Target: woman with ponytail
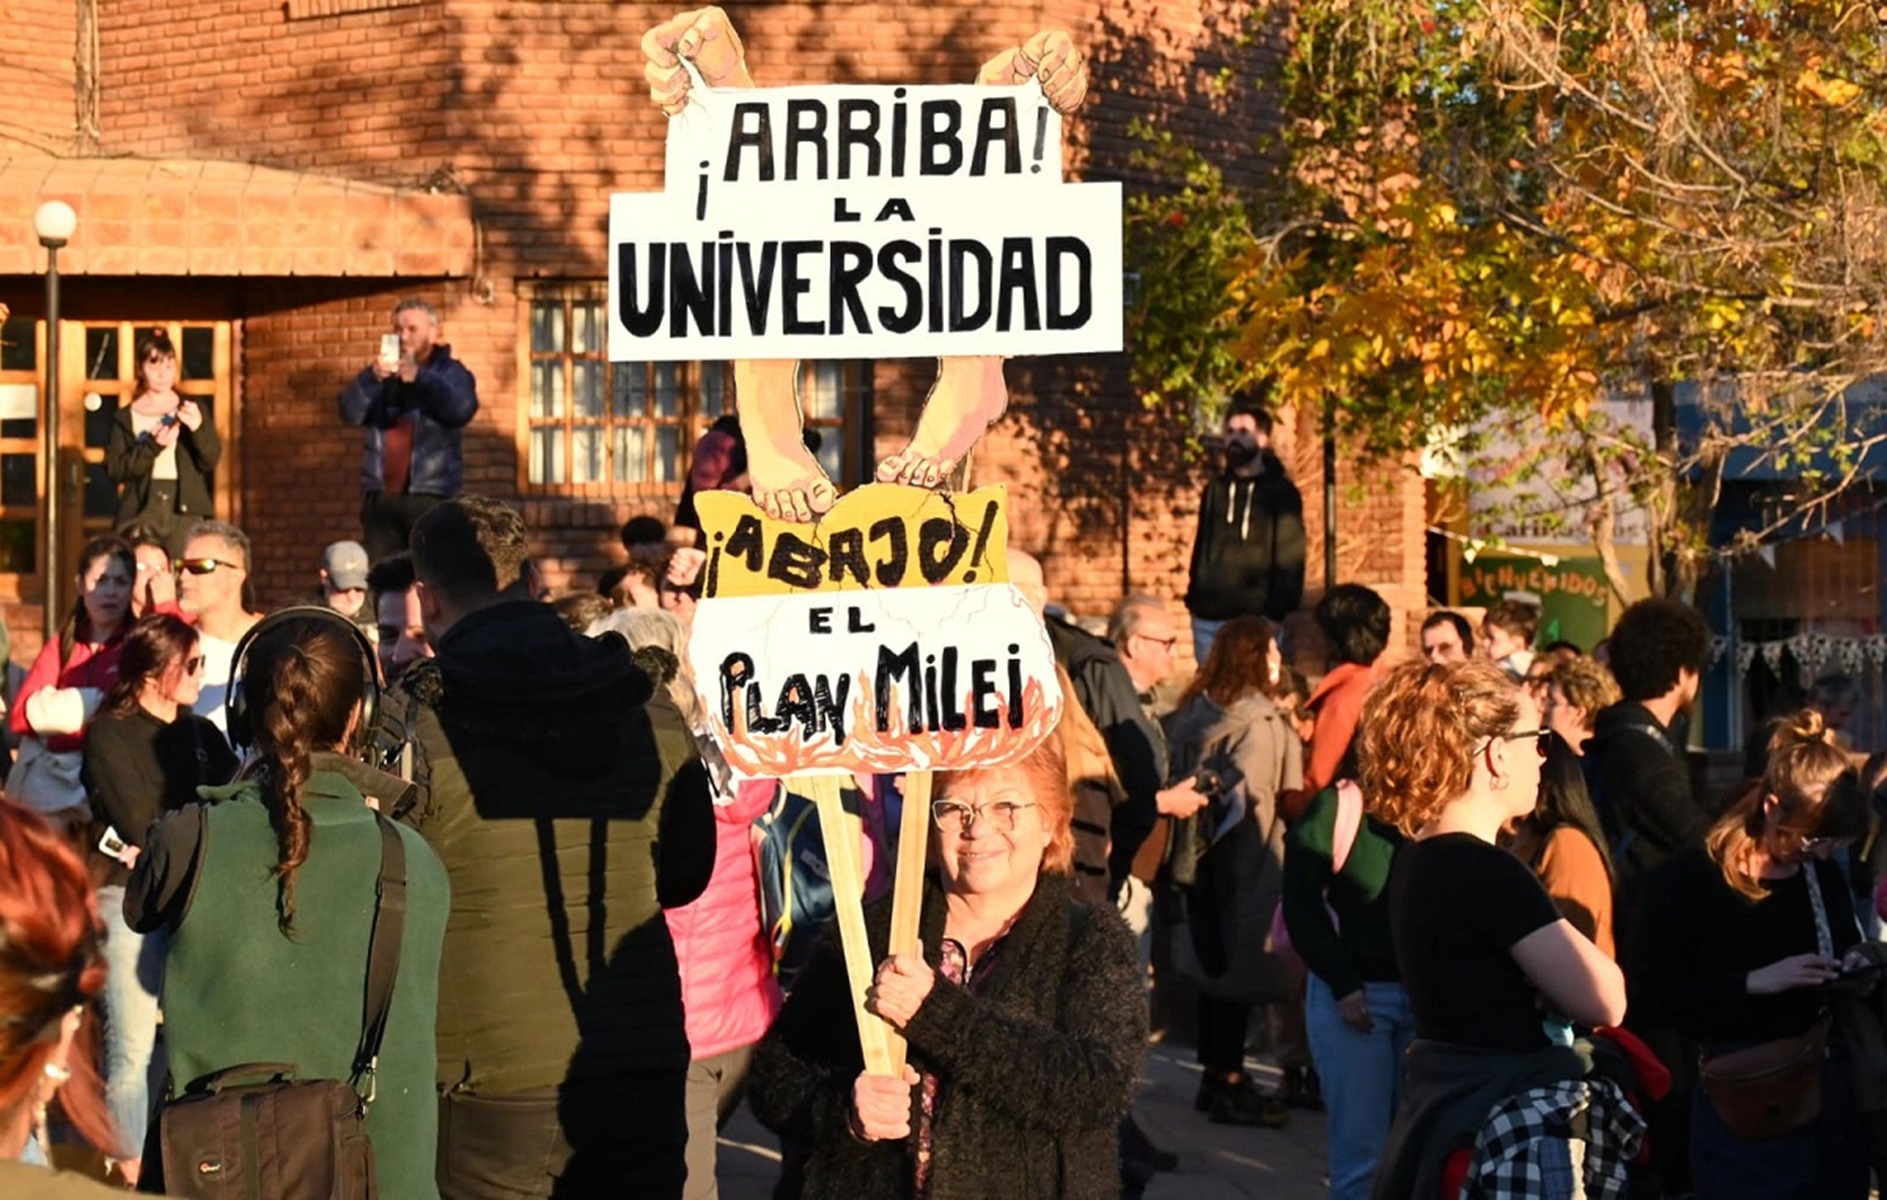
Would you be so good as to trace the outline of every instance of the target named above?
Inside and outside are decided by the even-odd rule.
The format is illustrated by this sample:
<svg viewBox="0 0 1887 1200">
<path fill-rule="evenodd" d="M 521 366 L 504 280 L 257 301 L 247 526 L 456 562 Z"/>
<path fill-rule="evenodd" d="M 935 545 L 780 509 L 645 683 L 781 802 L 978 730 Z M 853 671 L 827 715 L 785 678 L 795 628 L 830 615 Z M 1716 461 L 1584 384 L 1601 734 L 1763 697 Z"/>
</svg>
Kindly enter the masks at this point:
<svg viewBox="0 0 1887 1200">
<path fill-rule="evenodd" d="M 371 659 L 339 616 L 289 612 L 258 626 L 240 661 L 244 721 L 232 723 L 232 735 L 249 745 L 253 758 L 233 785 L 200 789 L 204 802 L 165 817 L 154 827 L 126 890 L 125 918 L 140 933 L 165 928 L 170 940 L 163 987 L 170 1099 L 219 1069 L 257 1062 L 293 1062 L 301 1079 L 349 1079 L 360 1042 L 368 956 L 381 858 L 381 835 L 372 807 L 390 810 L 410 786 L 349 757 L 357 739 Z M 436 1198 L 435 1016 L 438 964 L 449 898 L 444 868 L 423 839 L 402 827 L 407 879 L 404 932 L 397 979 L 368 1121 L 380 1196 Z M 144 1187 L 162 1189 L 162 1163 L 153 1166 L 154 1137 L 146 1146 Z"/>
<path fill-rule="evenodd" d="M 1866 831 L 1868 802 L 1852 757 L 1837 745 L 1818 711 L 1804 709 L 1774 733 L 1764 776 L 1747 787 L 1712 826 L 1703 843 L 1668 859 L 1648 879 L 1641 928 L 1631 952 L 1632 1009 L 1649 1024 L 1676 1029 L 1701 1044 L 1705 1076 L 1725 1070 L 1724 1055 L 1762 1045 L 1827 1037 L 1826 1053 L 1813 1055 L 1820 1077 L 1795 1081 L 1820 1099 L 1818 1115 L 1755 1138 L 1722 1089 L 1696 1088 L 1691 1109 L 1691 1157 L 1698 1200 L 1814 1197 L 1818 1200 L 1858 1200 L 1869 1195 L 1867 1138 L 1854 1093 L 1852 1055 L 1838 1025 L 1824 1032 L 1823 1020 L 1839 994 L 1871 991 L 1879 975 L 1867 971 L 1850 892 L 1827 857 Z M 1783 1103 L 1780 1073 L 1770 1098 Z"/>
<path fill-rule="evenodd" d="M 86 1006 L 103 989 L 106 973 L 102 937 L 86 872 L 75 849 L 44 820 L 26 808 L 0 796 L 0 1196 L 30 1200 L 91 1200 L 123 1194 L 76 1176 L 51 1171 L 43 1165 L 45 1110 L 55 1096 L 68 1122 L 93 1145 L 109 1153 L 122 1151 L 107 1113 L 100 1082 L 92 1065 L 95 1042 Z"/>
<path fill-rule="evenodd" d="M 148 1078 L 156 1042 L 163 939 L 147 939 L 127 927 L 122 916 L 125 886 L 152 823 L 165 813 L 195 802 L 199 786 L 227 783 L 239 766 L 222 733 L 209 720 L 188 711 L 199 695 L 204 665 L 196 631 L 178 616 L 159 613 L 140 619 L 123 639 L 118 675 L 87 735 L 82 775 L 92 807 L 92 870 L 102 876 L 97 902 L 107 931 L 105 946 L 110 971 L 102 1002 L 105 1019 L 107 1100 L 133 1156 L 114 1165 L 134 1187 L 139 1177 L 138 1157 L 146 1135 L 150 1109 Z"/>
</svg>

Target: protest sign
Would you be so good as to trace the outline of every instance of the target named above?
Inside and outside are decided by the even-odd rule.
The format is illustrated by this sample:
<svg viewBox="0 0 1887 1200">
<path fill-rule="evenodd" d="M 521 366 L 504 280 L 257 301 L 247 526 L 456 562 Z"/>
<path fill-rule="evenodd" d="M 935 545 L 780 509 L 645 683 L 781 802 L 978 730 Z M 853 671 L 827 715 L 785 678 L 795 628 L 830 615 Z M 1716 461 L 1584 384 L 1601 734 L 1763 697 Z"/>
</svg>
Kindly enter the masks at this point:
<svg viewBox="0 0 1887 1200">
<path fill-rule="evenodd" d="M 814 526 L 774 520 L 737 493 L 709 492 L 697 497 L 709 554 L 688 654 L 711 734 L 734 769 L 754 775 L 881 773 L 988 766 L 1017 759 L 1054 729 L 1062 707 L 1053 654 L 1040 618 L 1006 577 L 1004 489 L 992 486 L 954 497 L 904 486 L 876 484 L 850 492 Z"/>
<path fill-rule="evenodd" d="M 670 119 L 664 193 L 612 195 L 610 214 L 610 358 L 619 361 L 773 358 L 915 357 L 951 354 L 1047 354 L 1118 351 L 1122 344 L 1121 204 L 1117 183 L 1066 183 L 1062 176 L 1062 121 L 1035 83 L 1014 86 L 810 86 L 752 89 L 694 87 L 685 111 Z"/>
</svg>

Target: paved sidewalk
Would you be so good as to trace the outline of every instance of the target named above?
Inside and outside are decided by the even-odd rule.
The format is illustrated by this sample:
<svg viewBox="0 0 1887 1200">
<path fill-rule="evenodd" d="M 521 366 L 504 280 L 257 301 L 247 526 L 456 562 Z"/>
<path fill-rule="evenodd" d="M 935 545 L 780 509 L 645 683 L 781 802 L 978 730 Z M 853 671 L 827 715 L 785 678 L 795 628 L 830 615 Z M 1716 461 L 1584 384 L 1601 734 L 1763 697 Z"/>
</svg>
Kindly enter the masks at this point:
<svg viewBox="0 0 1887 1200">
<path fill-rule="evenodd" d="M 1157 1143 L 1181 1155 L 1180 1170 L 1157 1177 L 1144 1194 L 1150 1200 L 1326 1200 L 1323 1114 L 1293 1111 L 1290 1126 L 1278 1131 L 1213 1125 L 1191 1109 L 1199 1075 L 1191 1050 L 1180 1046 L 1152 1045 L 1144 1081 L 1134 1108 L 1143 1127 Z M 730 1121 L 721 1141 L 718 1175 L 722 1200 L 767 1200 L 778 1171 L 777 1141 L 742 1107 Z M 1262 1087 L 1275 1081 L 1275 1072 L 1260 1062 L 1247 1065 Z"/>
</svg>

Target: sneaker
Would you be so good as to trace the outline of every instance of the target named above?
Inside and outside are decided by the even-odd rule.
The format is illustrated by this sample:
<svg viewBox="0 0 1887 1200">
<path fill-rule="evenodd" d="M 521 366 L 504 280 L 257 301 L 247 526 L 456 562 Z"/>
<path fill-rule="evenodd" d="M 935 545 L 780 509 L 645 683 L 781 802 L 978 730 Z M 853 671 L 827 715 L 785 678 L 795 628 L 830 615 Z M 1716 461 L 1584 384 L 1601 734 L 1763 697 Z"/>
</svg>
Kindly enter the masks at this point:
<svg viewBox="0 0 1887 1200">
<path fill-rule="evenodd" d="M 1289 1123 L 1289 1112 L 1278 1098 L 1258 1092 L 1248 1077 L 1241 1076 L 1238 1083 L 1220 1083 L 1208 1107 L 1208 1119 L 1211 1123 L 1281 1129 Z"/>
</svg>

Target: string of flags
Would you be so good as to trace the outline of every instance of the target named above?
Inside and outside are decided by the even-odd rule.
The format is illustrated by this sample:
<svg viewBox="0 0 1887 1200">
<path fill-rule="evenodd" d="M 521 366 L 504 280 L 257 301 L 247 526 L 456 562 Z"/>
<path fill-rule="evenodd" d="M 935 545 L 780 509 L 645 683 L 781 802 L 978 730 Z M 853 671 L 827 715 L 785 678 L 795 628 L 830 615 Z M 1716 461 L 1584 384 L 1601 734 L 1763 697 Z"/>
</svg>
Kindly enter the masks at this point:
<svg viewBox="0 0 1887 1200">
<path fill-rule="evenodd" d="M 1563 559 L 1559 555 L 1510 544 L 1501 536 L 1480 537 L 1472 536 L 1431 524 L 1426 527 L 1427 531 L 1463 545 L 1462 560 L 1471 564 L 1482 553 L 1491 551 L 1513 556 L 1538 560 L 1542 566 L 1549 568 L 1557 567 Z"/>
<path fill-rule="evenodd" d="M 1790 656 L 1810 679 L 1836 667 L 1854 675 L 1869 668 L 1880 669 L 1887 665 L 1887 634 L 1859 636 L 1839 636 L 1803 633 L 1779 640 L 1738 642 L 1735 649 L 1736 669 L 1745 674 L 1759 656 L 1772 672 L 1780 672 L 1785 655 Z M 1713 666 L 1729 651 L 1730 638 L 1716 635 L 1710 642 L 1710 662 Z"/>
</svg>

